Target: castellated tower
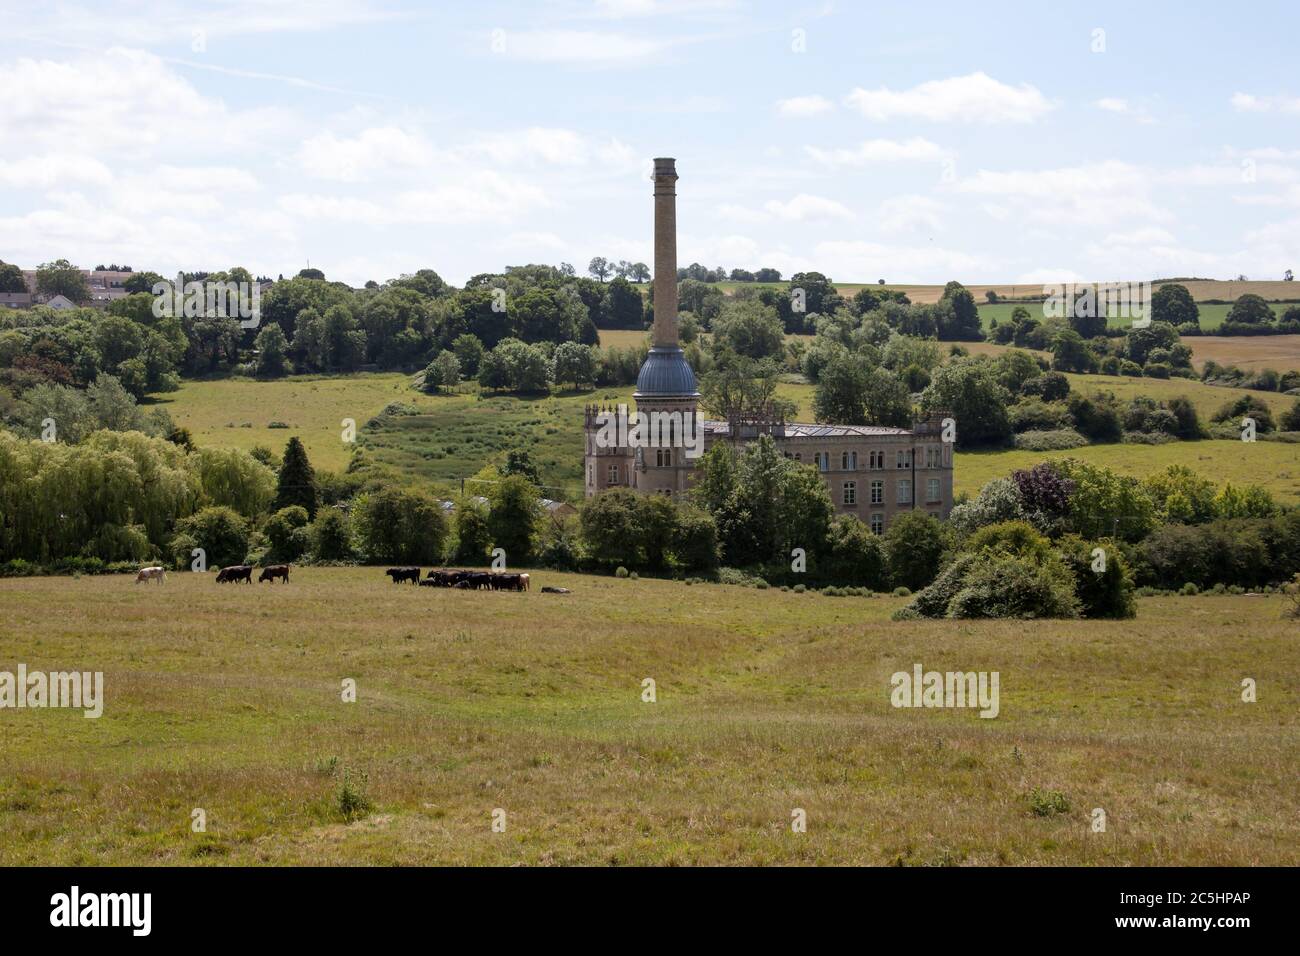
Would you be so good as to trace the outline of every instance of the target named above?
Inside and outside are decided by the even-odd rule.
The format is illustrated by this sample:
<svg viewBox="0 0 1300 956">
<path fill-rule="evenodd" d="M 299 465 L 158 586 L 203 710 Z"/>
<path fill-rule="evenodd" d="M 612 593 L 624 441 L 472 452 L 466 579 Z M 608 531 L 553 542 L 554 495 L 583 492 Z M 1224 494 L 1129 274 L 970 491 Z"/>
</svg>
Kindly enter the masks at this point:
<svg viewBox="0 0 1300 956">
<path fill-rule="evenodd" d="M 675 184 L 678 178 L 673 158 L 654 159 L 654 318 L 651 349 L 639 373 L 635 394 L 636 410 L 646 414 L 667 413 L 683 423 L 682 428 L 693 427 L 699 396 L 695 376 L 679 346 L 678 335 Z M 666 493 L 677 495 L 687 490 L 694 462 L 686 458 L 682 431 L 677 429 L 670 447 L 604 448 L 597 446 L 595 418 L 604 408 L 588 408 L 586 426 L 586 495 L 591 495 L 608 487 L 624 485 L 645 493 Z"/>
</svg>

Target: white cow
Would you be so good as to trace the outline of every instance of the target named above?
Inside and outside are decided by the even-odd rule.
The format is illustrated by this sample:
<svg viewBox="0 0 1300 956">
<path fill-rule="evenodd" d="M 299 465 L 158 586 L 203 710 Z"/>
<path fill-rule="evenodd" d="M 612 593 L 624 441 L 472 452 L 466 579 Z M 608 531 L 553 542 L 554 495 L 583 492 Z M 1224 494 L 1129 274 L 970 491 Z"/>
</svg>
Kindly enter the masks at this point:
<svg viewBox="0 0 1300 956">
<path fill-rule="evenodd" d="M 135 584 L 146 583 L 151 580 L 155 580 L 160 584 L 165 583 L 166 578 L 165 569 L 160 566 L 152 566 L 143 568 L 138 572 Z"/>
</svg>

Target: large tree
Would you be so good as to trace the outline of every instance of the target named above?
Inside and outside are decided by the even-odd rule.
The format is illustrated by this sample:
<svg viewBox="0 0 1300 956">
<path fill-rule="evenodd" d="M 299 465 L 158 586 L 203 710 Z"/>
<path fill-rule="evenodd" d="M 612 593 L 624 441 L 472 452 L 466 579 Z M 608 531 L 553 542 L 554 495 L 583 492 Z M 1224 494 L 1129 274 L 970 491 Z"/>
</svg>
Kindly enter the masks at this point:
<svg viewBox="0 0 1300 956">
<path fill-rule="evenodd" d="M 84 302 L 90 298 L 89 287 L 85 276 L 80 268 L 73 265 L 65 258 L 39 265 L 37 269 L 37 292 L 49 296 L 62 295 L 74 302 Z"/>
<path fill-rule="evenodd" d="M 273 505 L 275 511 L 294 505 L 299 505 L 307 511 L 309 518 L 314 519 L 319 506 L 319 489 L 315 475 L 303 445 L 297 436 L 292 436 L 287 444 L 278 477 L 276 496 Z"/>
</svg>

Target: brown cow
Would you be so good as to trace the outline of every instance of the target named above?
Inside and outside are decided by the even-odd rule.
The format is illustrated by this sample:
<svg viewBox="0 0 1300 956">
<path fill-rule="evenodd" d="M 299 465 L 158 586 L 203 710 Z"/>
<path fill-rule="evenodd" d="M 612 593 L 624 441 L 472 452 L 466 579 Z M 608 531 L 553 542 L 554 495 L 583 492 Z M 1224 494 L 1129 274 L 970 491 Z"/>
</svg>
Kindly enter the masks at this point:
<svg viewBox="0 0 1300 956">
<path fill-rule="evenodd" d="M 266 581 L 273 583 L 275 578 L 280 577 L 287 585 L 289 578 L 289 573 L 290 565 L 284 564 L 265 567 L 259 577 L 259 583 Z"/>
<path fill-rule="evenodd" d="M 253 565 L 240 565 L 236 566 L 230 566 L 220 569 L 216 579 L 216 583 L 225 583 L 230 582 L 237 583 L 242 580 L 246 583 L 252 584 L 251 576 L 253 569 Z"/>
</svg>

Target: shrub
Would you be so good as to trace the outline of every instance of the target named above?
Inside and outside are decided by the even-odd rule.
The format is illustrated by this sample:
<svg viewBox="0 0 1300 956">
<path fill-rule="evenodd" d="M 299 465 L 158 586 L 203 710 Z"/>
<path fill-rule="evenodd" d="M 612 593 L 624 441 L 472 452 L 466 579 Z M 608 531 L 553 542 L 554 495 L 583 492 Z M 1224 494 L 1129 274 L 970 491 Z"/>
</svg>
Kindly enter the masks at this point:
<svg viewBox="0 0 1300 956">
<path fill-rule="evenodd" d="M 324 507 L 318 513 L 316 520 L 310 527 L 310 541 L 312 556 L 319 561 L 345 561 L 354 557 L 350 520 L 347 513 L 336 507 Z"/>
<path fill-rule="evenodd" d="M 1035 787 L 1027 796 L 1030 811 L 1034 816 L 1045 817 L 1068 813 L 1070 808 L 1068 800 L 1062 792 L 1053 790 L 1045 790 Z"/>
<path fill-rule="evenodd" d="M 177 535 L 185 536 L 185 543 L 193 542 L 191 546 L 201 548 L 205 551 L 208 568 L 216 568 L 242 562 L 248 550 L 249 540 L 247 523 L 244 518 L 231 508 L 223 506 L 203 508 L 189 517 L 176 522 Z M 184 559 L 185 563 L 189 564 L 189 553 L 187 549 Z M 176 554 L 176 541 L 174 537 L 172 552 Z"/>
<path fill-rule="evenodd" d="M 1014 447 L 1018 449 L 1035 451 L 1064 450 L 1087 446 L 1089 440 L 1075 430 L 1070 428 L 1049 430 L 1034 430 L 1022 432 L 1015 436 Z"/>
<path fill-rule="evenodd" d="M 956 618 L 1078 618 L 1079 604 L 1069 572 L 1059 561 L 1049 561 L 1041 564 L 1031 559 L 1001 555 L 972 564 L 959 591 L 950 602 L 946 616 Z"/>
<path fill-rule="evenodd" d="M 1179 593 L 1184 596 L 1194 596 L 1199 594 L 1199 589 L 1195 583 L 1187 582 L 1180 588 Z"/>
<path fill-rule="evenodd" d="M 1092 619 L 1125 619 L 1135 616 L 1132 578 L 1119 548 L 1111 541 L 1093 542 L 1071 535 L 1061 539 L 1060 548 L 1063 560 L 1073 573 L 1076 594 L 1079 600 L 1081 616 Z M 1094 570 L 1095 562 L 1093 553 L 1098 547 L 1102 551 L 1100 571 Z"/>
<path fill-rule="evenodd" d="M 899 586 L 894 589 L 892 593 L 893 597 L 909 597 L 912 593 L 908 587 L 904 586 Z"/>
<path fill-rule="evenodd" d="M 619 565 L 615 572 L 615 576 L 621 579 L 625 579 L 629 577 L 629 572 L 627 568 Z"/>
<path fill-rule="evenodd" d="M 345 769 L 335 795 L 335 804 L 344 820 L 351 822 L 367 815 L 373 807 L 366 792 L 369 777 L 364 773 L 354 776 L 350 770 Z"/>
</svg>

